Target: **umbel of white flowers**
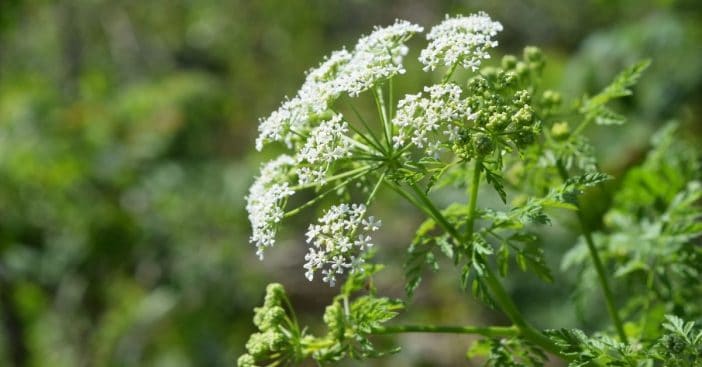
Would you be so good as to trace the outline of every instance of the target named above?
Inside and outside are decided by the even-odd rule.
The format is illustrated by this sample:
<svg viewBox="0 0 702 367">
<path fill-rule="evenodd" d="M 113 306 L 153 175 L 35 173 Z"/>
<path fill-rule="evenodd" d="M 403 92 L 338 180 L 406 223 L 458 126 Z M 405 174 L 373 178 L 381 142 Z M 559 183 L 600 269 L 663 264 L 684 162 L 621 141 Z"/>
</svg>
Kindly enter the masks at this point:
<svg viewBox="0 0 702 367">
<path fill-rule="evenodd" d="M 288 98 L 268 117 L 260 120 L 256 149 L 261 150 L 267 143 L 281 142 L 291 151 L 263 165 L 260 174 L 249 190 L 246 207 L 252 227 L 251 243 L 256 246 L 258 257 L 263 258 L 264 249 L 274 245 L 278 226 L 284 217 L 288 199 L 299 189 L 326 186 L 331 176 L 351 175 L 355 167 L 336 163 L 353 162 L 355 157 L 368 156 L 357 136 L 349 134 L 349 125 L 341 114 L 334 112 L 333 103 L 343 94 L 354 97 L 405 71 L 402 60 L 409 50 L 405 43 L 424 28 L 402 19 L 387 27 L 377 27 L 368 35 L 360 38 L 352 50 L 342 49 L 331 53 L 319 66 L 308 71 L 304 83 L 294 97 Z M 475 116 L 461 96 L 461 88 L 450 82 L 424 88 L 424 94 L 407 95 L 399 101 L 388 137 L 394 148 L 400 150 L 412 145 L 429 155 L 436 156 L 458 138 L 460 121 L 471 121 Z M 372 217 L 365 218 L 367 206 L 358 204 L 341 204 L 330 207 L 316 224 L 310 225 L 306 238 L 310 247 L 305 259 L 305 276 L 311 281 L 317 271 L 321 272 L 324 282 L 334 285 L 339 274 L 357 270 L 363 260 L 363 253 L 371 246 L 369 233 L 378 230 L 380 221 Z M 461 67 L 476 70 L 484 59 L 489 58 L 488 49 L 498 46 L 494 38 L 503 26 L 482 12 L 468 16 L 449 17 L 431 29 L 427 36 L 428 45 L 420 54 L 419 60 L 427 72 L 443 65 L 450 68 Z"/>
<path fill-rule="evenodd" d="M 341 204 L 333 206 L 319 219 L 318 224 L 311 224 L 306 234 L 307 242 L 310 246 L 309 251 L 305 257 L 306 262 L 304 266 L 306 270 L 305 275 L 311 282 L 316 271 L 321 270 L 323 281 L 333 286 L 336 282 L 337 275 L 342 275 L 347 269 L 353 272 L 365 261 L 360 254 L 373 246 L 369 233 L 377 231 L 381 225 L 381 221 L 371 216 L 364 218 L 366 211 L 366 206 L 362 204 Z"/>
</svg>

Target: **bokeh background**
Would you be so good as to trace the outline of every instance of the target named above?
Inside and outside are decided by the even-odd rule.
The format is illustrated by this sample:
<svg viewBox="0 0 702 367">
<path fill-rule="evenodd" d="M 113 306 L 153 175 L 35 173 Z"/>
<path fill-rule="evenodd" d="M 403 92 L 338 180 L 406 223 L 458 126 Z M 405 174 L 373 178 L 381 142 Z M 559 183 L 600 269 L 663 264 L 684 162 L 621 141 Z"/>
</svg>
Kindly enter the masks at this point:
<svg viewBox="0 0 702 367">
<path fill-rule="evenodd" d="M 302 319 L 318 331 L 322 311 L 335 292 L 303 278 L 303 230 L 315 212 L 293 219 L 281 234 L 281 243 L 260 263 L 249 243 L 244 198 L 261 162 L 276 152 L 255 152 L 254 143 L 258 118 L 269 114 L 286 95 L 293 95 L 304 78 L 304 71 L 334 49 L 353 45 L 358 36 L 401 17 L 429 27 L 451 14 L 484 10 L 505 25 L 498 52 L 519 53 L 525 45 L 539 45 L 548 55 L 546 82 L 569 97 L 597 91 L 621 68 L 645 57 L 654 60 L 635 93 L 618 107 L 630 117 L 629 125 L 591 131 L 604 170 L 617 176 L 642 159 L 652 132 L 667 121 L 678 120 L 685 137 L 700 144 L 702 129 L 702 4 L 697 0 L 508 0 L 416 1 L 340 0 L 162 0 L 140 1 L 80 0 L 0 0 L 0 366 L 233 366 L 252 330 L 252 308 L 261 302 L 265 284 L 276 280 L 285 284 Z M 556 282 L 546 287 L 526 276 L 506 280 L 518 303 L 539 327 L 575 326 L 590 330 L 603 320 L 604 309 L 597 299 L 578 300 L 573 291 L 576 277 L 558 271 L 559 255 L 576 240 L 567 236 L 568 218 L 548 229 Z M 449 267 L 426 281 L 401 318 L 405 322 L 500 324 L 505 318 L 478 304 L 459 288 L 455 272 Z M 385 220 L 378 258 L 389 264 L 378 281 L 383 294 L 402 297 L 402 254 L 421 216 L 405 207 L 388 191 L 372 209 Z M 384 342 L 402 345 L 404 353 L 376 361 L 374 365 L 472 365 L 464 359 L 470 337 L 408 335 Z M 601 189 L 587 203 L 595 228 L 599 214 L 607 208 L 611 193 Z M 406 92 L 414 92 L 429 76 L 412 72 L 401 80 Z M 409 69 L 418 69 L 415 57 L 424 42 L 416 38 L 408 62 Z"/>
</svg>

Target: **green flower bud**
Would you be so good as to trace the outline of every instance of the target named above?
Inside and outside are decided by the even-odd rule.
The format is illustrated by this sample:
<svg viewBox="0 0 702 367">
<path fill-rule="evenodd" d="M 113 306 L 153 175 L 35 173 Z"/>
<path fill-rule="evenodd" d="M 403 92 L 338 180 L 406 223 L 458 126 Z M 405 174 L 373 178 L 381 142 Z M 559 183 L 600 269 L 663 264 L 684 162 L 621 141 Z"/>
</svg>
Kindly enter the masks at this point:
<svg viewBox="0 0 702 367">
<path fill-rule="evenodd" d="M 550 90 L 546 90 L 545 92 L 544 90 L 542 97 L 544 104 L 548 106 L 548 107 L 552 107 L 560 104 L 561 102 L 561 95 L 557 92 Z"/>
<path fill-rule="evenodd" d="M 248 354 L 243 354 L 238 358 L 237 362 L 237 366 L 240 367 L 258 367 L 255 365 L 255 361 L 254 357 Z"/>
<path fill-rule="evenodd" d="M 515 93 L 513 97 L 513 104 L 518 105 L 520 105 L 529 104 L 531 100 L 531 94 L 526 90 L 520 90 L 516 92 Z"/>
<path fill-rule="evenodd" d="M 515 68 L 515 72 L 517 76 L 521 79 L 526 78 L 529 72 L 529 68 L 526 63 L 519 61 L 521 62 L 518 62 Z"/>
<path fill-rule="evenodd" d="M 282 322 L 285 317 L 285 310 L 280 306 L 274 306 L 270 307 L 264 308 L 259 308 L 255 309 L 254 323 L 259 329 L 263 331 L 274 328 Z"/>
<path fill-rule="evenodd" d="M 277 283 L 272 283 L 267 286 L 266 290 L 266 294 L 264 302 L 264 307 L 269 307 L 281 305 L 283 300 L 285 297 L 285 292 L 284 288 L 281 284 Z"/>
<path fill-rule="evenodd" d="M 271 351 L 279 351 L 284 349 L 288 344 L 288 339 L 283 333 L 273 330 L 269 330 L 266 334 L 266 339 L 268 346 Z"/>
<path fill-rule="evenodd" d="M 533 46 L 527 46 L 526 48 L 525 46 L 523 53 L 523 57 L 526 61 L 531 62 L 539 62 L 543 61 L 543 54 L 541 50 L 537 47 Z"/>
<path fill-rule="evenodd" d="M 500 74 L 499 70 L 493 67 L 484 67 L 481 71 L 482 76 L 486 79 L 491 81 L 495 81 L 499 78 Z"/>
<path fill-rule="evenodd" d="M 507 70 L 511 70 L 515 68 L 518 61 L 516 57 L 512 55 L 504 55 L 501 61 L 501 65 L 503 69 Z"/>
<path fill-rule="evenodd" d="M 512 117 L 512 122 L 519 126 L 531 125 L 533 121 L 534 113 L 530 105 L 525 105 L 516 112 Z"/>
<path fill-rule="evenodd" d="M 517 84 L 518 78 L 517 74 L 511 71 L 508 72 L 503 72 L 499 74 L 500 82 L 503 87 L 511 87 Z"/>
<path fill-rule="evenodd" d="M 544 67 L 545 63 L 544 59 L 543 54 L 539 48 L 531 46 L 529 46 L 524 49 L 524 59 L 528 64 L 529 68 L 535 71 L 540 71 Z"/>
<path fill-rule="evenodd" d="M 562 141 L 563 140 L 567 139 L 570 133 L 569 126 L 567 122 L 563 121 L 564 122 L 558 122 L 553 124 L 551 128 L 551 136 L 556 140 Z"/>
<path fill-rule="evenodd" d="M 506 113 L 502 112 L 503 113 L 496 113 L 490 116 L 487 123 L 486 127 L 491 130 L 495 131 L 504 129 L 509 123 L 509 119 Z"/>
<path fill-rule="evenodd" d="M 269 344 L 267 340 L 266 333 L 253 333 L 249 338 L 246 344 L 246 350 L 255 358 L 263 359 L 270 351 Z"/>
<path fill-rule="evenodd" d="M 473 78 L 472 78 L 468 81 L 467 86 L 468 90 L 476 94 L 480 94 L 488 89 L 488 85 L 487 81 L 484 77 L 478 76 Z"/>
</svg>

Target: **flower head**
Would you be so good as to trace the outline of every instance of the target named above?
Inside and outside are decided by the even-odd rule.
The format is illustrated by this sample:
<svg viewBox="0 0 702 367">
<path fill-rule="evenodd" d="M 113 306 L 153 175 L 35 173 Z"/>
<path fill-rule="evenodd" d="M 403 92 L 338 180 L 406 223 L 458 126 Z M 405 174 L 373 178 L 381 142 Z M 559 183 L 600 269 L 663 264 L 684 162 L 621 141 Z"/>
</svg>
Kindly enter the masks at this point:
<svg viewBox="0 0 702 367">
<path fill-rule="evenodd" d="M 263 165 L 259 176 L 252 185 L 249 190 L 246 207 L 252 228 L 252 235 L 249 241 L 257 247 L 257 254 L 262 260 L 264 248 L 274 246 L 276 231 L 278 223 L 282 220 L 284 213 L 283 205 L 288 197 L 295 194 L 285 179 L 290 168 L 295 164 L 295 160 L 287 155 L 282 155 L 274 160 Z"/>
<path fill-rule="evenodd" d="M 356 96 L 362 92 L 370 88 L 377 82 L 405 72 L 402 60 L 407 53 L 408 49 L 405 43 L 416 33 L 424 31 L 422 27 L 403 20 L 397 20 L 394 24 L 387 27 L 376 27 L 371 34 L 360 39 L 354 48 L 353 55 L 349 61 L 343 68 L 337 80 L 338 89 L 343 90 L 352 96 Z"/>
<path fill-rule="evenodd" d="M 474 72 L 479 67 L 481 60 L 489 58 L 488 50 L 497 46 L 498 42 L 492 39 L 503 29 L 501 23 L 493 21 L 484 11 L 467 16 L 447 17 L 443 22 L 433 27 L 427 35 L 429 42 L 428 46 L 421 52 L 419 59 L 421 63 L 425 65 L 424 71 L 433 70 L 438 66 L 443 65 L 449 67 L 458 64 L 465 68 L 471 68 Z"/>
<path fill-rule="evenodd" d="M 424 88 L 424 94 L 420 93 L 409 95 L 399 101 L 396 115 L 391 122 L 400 129 L 398 134 L 392 138 L 396 149 L 411 143 L 420 148 L 426 148 L 430 155 L 435 155 L 439 153 L 441 139 L 445 136 L 450 139 L 458 135 L 456 131 L 460 120 L 472 117 L 470 109 L 461 98 L 461 88 L 453 83 L 435 85 Z"/>
<path fill-rule="evenodd" d="M 290 148 L 298 141 L 300 134 L 309 130 L 316 116 L 326 111 L 331 103 L 341 94 L 342 90 L 338 87 L 337 78 L 342 68 L 347 64 L 351 57 L 350 53 L 344 49 L 333 52 L 318 67 L 309 70 L 305 81 L 295 97 L 285 100 L 279 108 L 266 118 L 259 121 L 259 135 L 256 141 L 256 148 L 260 151 L 267 142 L 282 141 Z"/>
<path fill-rule="evenodd" d="M 298 171 L 298 175 L 300 184 L 317 183 L 324 184 L 326 173 L 331 163 L 338 160 L 349 156 L 351 147 L 349 141 L 345 136 L 348 131 L 348 124 L 342 120 L 343 116 L 339 114 L 335 114 L 331 118 L 324 121 L 312 130 L 304 145 L 299 151 L 297 157 L 297 162 L 302 165 Z"/>
<path fill-rule="evenodd" d="M 335 285 L 337 277 L 348 271 L 357 271 L 363 263 L 362 253 L 373 246 L 369 233 L 376 231 L 380 228 L 380 221 L 372 217 L 364 218 L 366 207 L 361 204 L 341 204 L 332 207 L 318 220 L 318 224 L 310 225 L 307 235 L 307 242 L 310 246 L 308 253 L 305 257 L 306 276 L 311 282 L 316 271 L 322 271 L 323 281 L 331 286 Z"/>
</svg>

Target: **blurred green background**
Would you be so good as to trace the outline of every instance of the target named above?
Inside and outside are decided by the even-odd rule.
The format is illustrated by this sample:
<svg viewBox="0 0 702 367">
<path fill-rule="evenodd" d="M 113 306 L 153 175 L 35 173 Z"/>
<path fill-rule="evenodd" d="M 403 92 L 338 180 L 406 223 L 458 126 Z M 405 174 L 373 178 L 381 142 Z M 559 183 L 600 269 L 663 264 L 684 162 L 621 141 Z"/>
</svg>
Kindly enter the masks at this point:
<svg viewBox="0 0 702 367">
<path fill-rule="evenodd" d="M 311 218 L 295 218 L 281 234 L 280 244 L 259 263 L 249 242 L 244 197 L 261 161 L 271 154 L 253 149 L 258 118 L 269 114 L 286 95 L 293 95 L 304 78 L 304 71 L 341 46 L 351 47 L 362 33 L 401 17 L 429 27 L 448 15 L 483 10 L 504 24 L 499 52 L 516 52 L 529 43 L 543 48 L 548 56 L 546 83 L 570 96 L 598 90 L 621 68 L 641 58 L 654 60 L 633 96 L 619 107 L 631 118 L 626 126 L 591 131 L 605 171 L 617 175 L 642 159 L 652 132 L 668 120 L 678 119 L 686 136 L 700 144 L 702 131 L 702 4 L 697 0 L 502 1 L 244 0 L 214 1 L 0 0 L 0 366 L 232 366 L 252 329 L 252 308 L 260 303 L 266 282 L 279 281 L 287 287 L 302 318 L 315 329 L 334 291 L 305 281 L 301 267 L 304 250 L 302 231 Z M 505 320 L 460 292 L 455 272 L 448 270 L 424 283 L 402 319 L 413 322 L 498 324 Z M 572 291 L 575 277 L 557 272 L 555 286 L 544 286 L 530 279 L 511 289 L 520 304 L 539 326 L 596 327 L 604 307 L 576 307 Z M 401 253 L 422 216 L 404 208 L 389 191 L 373 210 L 386 221 L 379 258 L 389 264 L 379 282 L 386 295 L 402 297 Z M 470 337 L 408 335 L 394 341 L 406 349 L 400 355 L 376 361 L 376 365 L 462 365 Z M 558 223 L 548 230 L 554 246 L 563 252 L 574 241 Z M 412 72 L 401 80 L 407 92 L 414 92 L 429 76 Z M 610 195 L 601 191 L 590 209 L 593 219 L 606 208 Z M 411 71 L 419 69 L 415 57 L 423 43 L 417 38 L 407 63 Z M 556 270 L 561 259 L 551 259 Z"/>
</svg>

